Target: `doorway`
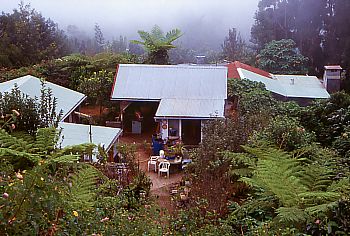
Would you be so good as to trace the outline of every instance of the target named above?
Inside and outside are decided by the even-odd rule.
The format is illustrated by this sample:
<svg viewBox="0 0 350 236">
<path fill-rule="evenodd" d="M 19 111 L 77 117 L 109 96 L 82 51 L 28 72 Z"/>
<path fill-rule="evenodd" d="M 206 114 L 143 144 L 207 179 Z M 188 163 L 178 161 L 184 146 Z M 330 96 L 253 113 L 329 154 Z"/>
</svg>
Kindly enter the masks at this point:
<svg viewBox="0 0 350 236">
<path fill-rule="evenodd" d="M 124 115 L 123 126 L 124 131 L 129 133 L 137 130 L 136 134 L 137 133 L 141 133 L 143 134 L 148 133 L 152 134 L 156 132 L 157 124 L 154 118 L 156 112 L 159 104 L 159 102 L 132 102 L 125 111 Z"/>
<path fill-rule="evenodd" d="M 185 119 L 187 120 L 181 120 L 181 126 L 182 124 L 181 133 L 182 140 L 185 145 L 198 145 L 201 141 L 201 120 L 194 120 L 188 119 L 190 120 Z"/>
</svg>

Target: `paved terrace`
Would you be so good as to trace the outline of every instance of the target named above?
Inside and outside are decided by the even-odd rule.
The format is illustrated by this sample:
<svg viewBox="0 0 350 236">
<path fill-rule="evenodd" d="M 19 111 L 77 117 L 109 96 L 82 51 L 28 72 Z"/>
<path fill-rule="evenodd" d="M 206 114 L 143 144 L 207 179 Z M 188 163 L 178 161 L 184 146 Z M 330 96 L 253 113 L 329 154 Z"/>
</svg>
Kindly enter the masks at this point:
<svg viewBox="0 0 350 236">
<path fill-rule="evenodd" d="M 171 211 L 173 210 L 171 202 L 170 191 L 171 187 L 180 182 L 183 176 L 183 172 L 171 173 L 170 178 L 166 178 L 166 175 L 162 175 L 161 177 L 158 177 L 158 173 L 154 173 L 154 169 L 149 172 L 147 170 L 147 163 L 151 154 L 151 149 L 150 151 L 151 143 L 151 134 L 144 134 L 138 135 L 126 133 L 120 139 L 120 143 L 131 144 L 135 143 L 137 146 L 136 156 L 141 168 L 150 178 L 153 184 L 151 188 L 151 194 L 158 199 L 158 203 L 160 207 L 164 207 Z"/>
</svg>

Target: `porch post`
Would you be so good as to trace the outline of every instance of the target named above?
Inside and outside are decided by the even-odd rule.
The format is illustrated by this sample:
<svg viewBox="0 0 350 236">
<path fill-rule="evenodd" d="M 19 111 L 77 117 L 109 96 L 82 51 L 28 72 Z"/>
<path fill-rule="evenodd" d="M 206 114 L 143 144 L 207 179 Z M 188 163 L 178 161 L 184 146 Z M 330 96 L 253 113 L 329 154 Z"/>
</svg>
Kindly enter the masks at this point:
<svg viewBox="0 0 350 236">
<path fill-rule="evenodd" d="M 182 140 L 182 119 L 179 119 L 179 132 L 178 130 L 179 134 L 180 140 Z"/>
<path fill-rule="evenodd" d="M 200 120 L 201 136 L 201 141 L 202 143 L 203 135 L 203 125 L 204 125 L 202 120 Z"/>
</svg>

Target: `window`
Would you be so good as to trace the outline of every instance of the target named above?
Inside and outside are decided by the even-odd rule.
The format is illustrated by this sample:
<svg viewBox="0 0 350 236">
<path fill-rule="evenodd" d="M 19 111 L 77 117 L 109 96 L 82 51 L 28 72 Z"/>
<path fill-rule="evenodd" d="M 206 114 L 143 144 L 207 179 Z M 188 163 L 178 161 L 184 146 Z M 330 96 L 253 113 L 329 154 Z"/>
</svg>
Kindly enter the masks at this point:
<svg viewBox="0 0 350 236">
<path fill-rule="evenodd" d="M 168 136 L 179 136 L 179 120 L 168 120 L 168 128 L 169 126 L 168 132 Z"/>
</svg>

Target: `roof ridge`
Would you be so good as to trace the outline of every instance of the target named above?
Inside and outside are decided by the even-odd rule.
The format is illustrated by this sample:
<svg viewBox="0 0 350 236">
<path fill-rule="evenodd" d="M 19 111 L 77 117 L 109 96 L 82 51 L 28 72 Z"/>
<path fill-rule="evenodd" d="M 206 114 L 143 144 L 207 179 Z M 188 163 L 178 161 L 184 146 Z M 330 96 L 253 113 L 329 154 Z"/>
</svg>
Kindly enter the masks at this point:
<svg viewBox="0 0 350 236">
<path fill-rule="evenodd" d="M 179 68 L 198 69 L 219 69 L 221 70 L 226 69 L 226 66 L 220 65 L 166 65 L 148 64 L 119 64 L 120 66 L 131 67 L 146 67 L 165 68 Z"/>
<path fill-rule="evenodd" d="M 228 64 L 228 67 L 234 67 L 231 69 L 235 69 L 239 68 L 247 70 L 254 73 L 258 74 L 262 76 L 267 77 L 272 79 L 273 78 L 271 73 L 268 72 L 258 68 L 251 66 L 247 64 L 245 64 L 239 61 L 235 61 L 235 62 Z"/>
</svg>

